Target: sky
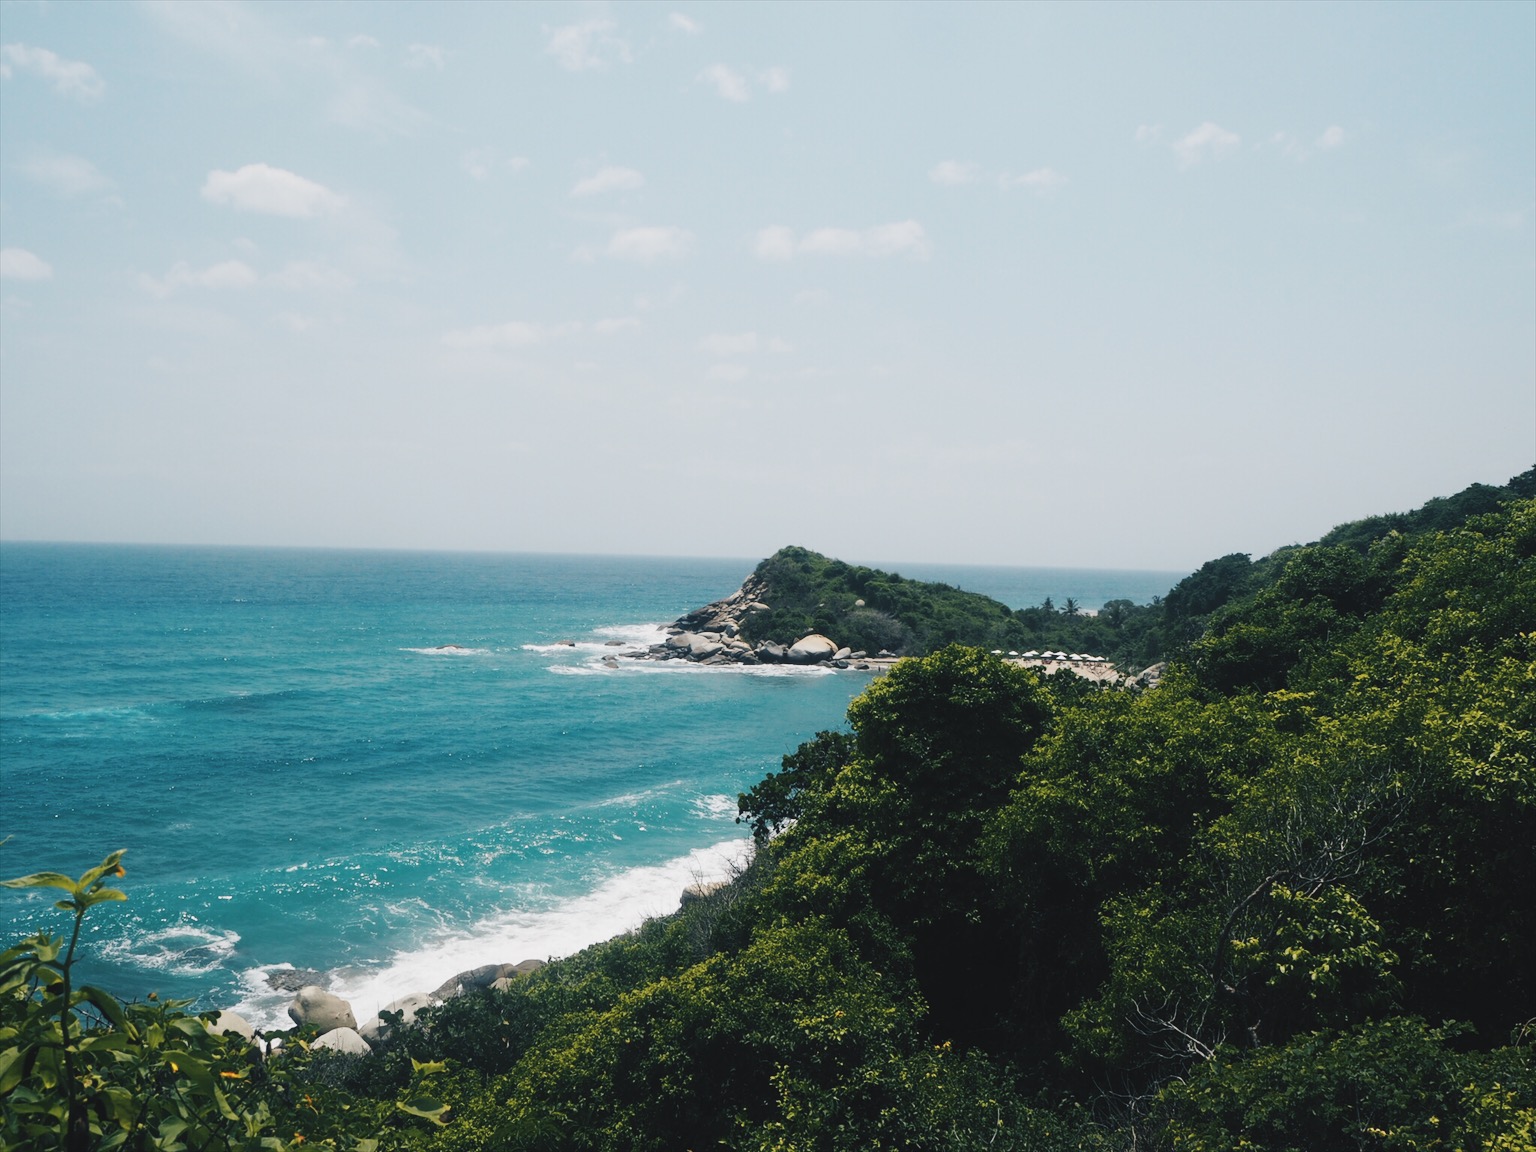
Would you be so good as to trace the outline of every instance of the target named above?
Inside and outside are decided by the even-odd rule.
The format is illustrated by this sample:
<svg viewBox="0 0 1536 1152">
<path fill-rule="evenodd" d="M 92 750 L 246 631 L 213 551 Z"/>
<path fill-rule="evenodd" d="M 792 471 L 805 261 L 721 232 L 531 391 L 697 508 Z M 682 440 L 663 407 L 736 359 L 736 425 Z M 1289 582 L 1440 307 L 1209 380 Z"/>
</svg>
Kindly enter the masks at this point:
<svg viewBox="0 0 1536 1152">
<path fill-rule="evenodd" d="M 1190 570 L 1210 557 L 1316 539 L 1337 523 L 1512 477 L 1536 458 L 1536 4 L 122 4 L 0 3 L 0 539 L 759 557 L 791 542 L 850 560 Z"/>
</svg>

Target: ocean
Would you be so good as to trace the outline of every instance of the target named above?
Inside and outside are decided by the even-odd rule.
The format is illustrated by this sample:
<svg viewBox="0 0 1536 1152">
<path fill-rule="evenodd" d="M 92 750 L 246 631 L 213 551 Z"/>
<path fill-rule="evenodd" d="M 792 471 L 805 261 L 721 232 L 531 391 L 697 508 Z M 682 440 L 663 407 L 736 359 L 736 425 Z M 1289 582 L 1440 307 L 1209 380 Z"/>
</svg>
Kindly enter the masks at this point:
<svg viewBox="0 0 1536 1152">
<path fill-rule="evenodd" d="M 0 543 L 0 839 L 0 877 L 53 869 L 78 874 L 123 847 L 128 901 L 93 908 L 82 936 L 82 976 L 129 998 L 156 992 L 284 1027 L 291 993 L 273 989 L 268 976 L 287 968 L 313 969 L 364 1018 L 384 1003 L 482 964 L 564 955 L 674 909 L 685 885 L 727 874 L 750 843 L 735 819 L 736 798 L 815 731 L 842 727 L 847 703 L 869 684 L 870 673 L 777 667 L 715 668 L 601 658 L 658 640 L 672 618 L 735 590 L 755 560 Z M 1088 609 L 1120 596 L 1141 603 L 1166 592 L 1181 573 L 1058 569 L 959 568 L 917 564 L 884 566 L 993 595 L 1014 607 L 1071 597 Z M 1 947 L 40 930 L 64 934 L 68 919 L 44 892 L 0 890 Z"/>
</svg>

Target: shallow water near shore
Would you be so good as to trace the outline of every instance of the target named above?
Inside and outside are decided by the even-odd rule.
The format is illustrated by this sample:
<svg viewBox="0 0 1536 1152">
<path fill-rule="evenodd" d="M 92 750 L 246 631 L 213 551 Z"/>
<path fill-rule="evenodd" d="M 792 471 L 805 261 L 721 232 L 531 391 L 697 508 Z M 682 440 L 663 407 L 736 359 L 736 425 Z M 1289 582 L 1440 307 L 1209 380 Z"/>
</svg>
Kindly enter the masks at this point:
<svg viewBox="0 0 1536 1152">
<path fill-rule="evenodd" d="M 665 621 L 734 590 L 756 561 L 18 544 L 0 544 L 0 782 L 0 875 L 55 869 L 77 873 L 124 846 L 128 902 L 93 909 L 83 939 L 86 978 L 129 996 L 192 997 L 200 1008 L 238 1006 L 259 1023 L 287 1024 L 267 973 L 286 966 L 317 969 L 363 1013 L 478 964 L 566 954 L 673 909 L 686 883 L 726 873 L 746 846 L 734 799 L 816 730 L 841 727 L 847 703 L 869 683 L 869 674 L 777 668 L 723 670 L 602 658 L 654 640 Z M 949 575 L 914 565 L 905 572 L 993 594 L 1015 606 L 1072 596 L 1089 609 L 1120 595 L 1141 602 L 1168 590 L 1174 574 L 1043 569 L 963 569 Z M 5 945 L 42 928 L 63 933 L 66 920 L 41 893 L 0 893 Z"/>
</svg>

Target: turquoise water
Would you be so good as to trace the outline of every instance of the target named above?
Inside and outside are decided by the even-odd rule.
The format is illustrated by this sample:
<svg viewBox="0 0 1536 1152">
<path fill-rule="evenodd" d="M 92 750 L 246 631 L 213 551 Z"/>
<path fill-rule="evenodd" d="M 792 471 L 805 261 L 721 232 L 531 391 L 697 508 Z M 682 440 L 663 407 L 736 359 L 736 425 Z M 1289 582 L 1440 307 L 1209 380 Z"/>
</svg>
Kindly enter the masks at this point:
<svg viewBox="0 0 1536 1152">
<path fill-rule="evenodd" d="M 0 544 L 0 837 L 0 874 L 83 869 L 125 846 L 129 902 L 93 910 L 86 932 L 87 976 L 134 997 L 155 991 L 277 1022 L 290 995 L 271 990 L 266 974 L 288 965 L 319 970 L 363 1011 L 482 963 L 564 954 L 672 908 L 687 882 L 724 873 L 745 846 L 734 799 L 815 730 L 836 726 L 869 674 L 776 668 L 742 670 L 623 661 L 608 670 L 601 657 L 657 639 L 657 626 L 735 589 L 754 561 L 19 544 Z M 1120 595 L 1142 602 L 1168 590 L 1174 574 L 1043 569 L 926 569 L 903 570 L 997 595 L 1016 606 L 1073 596 L 1088 608 Z M 0 924 L 6 942 L 63 920 L 39 894 L 0 893 Z"/>
</svg>

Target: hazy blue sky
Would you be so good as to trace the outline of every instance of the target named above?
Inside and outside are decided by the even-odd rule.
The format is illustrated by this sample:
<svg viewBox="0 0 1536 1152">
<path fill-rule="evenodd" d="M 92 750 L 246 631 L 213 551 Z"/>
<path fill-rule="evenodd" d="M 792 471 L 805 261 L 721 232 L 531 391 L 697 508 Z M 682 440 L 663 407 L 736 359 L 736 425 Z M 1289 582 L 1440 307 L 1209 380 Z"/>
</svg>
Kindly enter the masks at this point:
<svg viewBox="0 0 1536 1152">
<path fill-rule="evenodd" d="M 1363 514 L 1407 508 L 1475 481 L 1501 482 L 1536 460 L 1536 4 L 930 5 L 48 4 L 0 3 L 0 534 L 12 538 L 760 556 L 791 542 L 852 559 L 1185 568 L 1232 549 L 1261 553 Z"/>
</svg>

